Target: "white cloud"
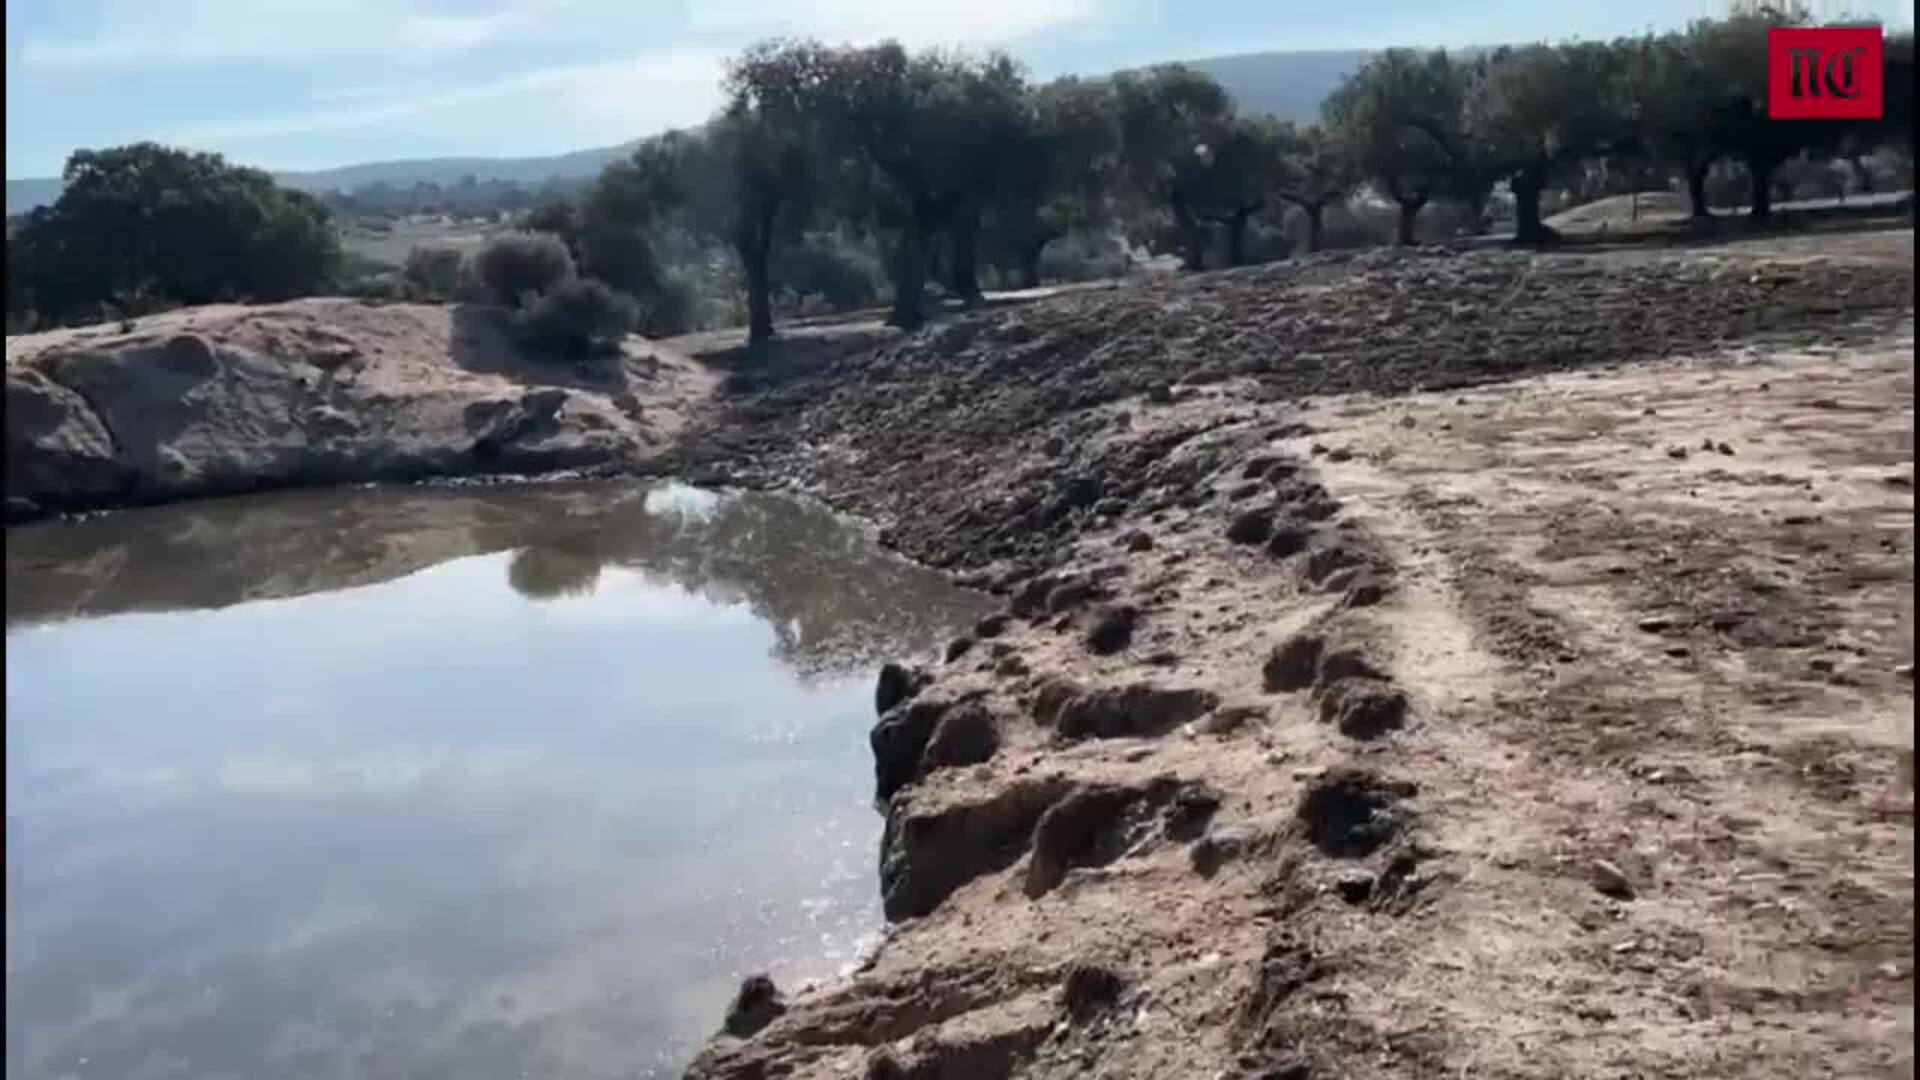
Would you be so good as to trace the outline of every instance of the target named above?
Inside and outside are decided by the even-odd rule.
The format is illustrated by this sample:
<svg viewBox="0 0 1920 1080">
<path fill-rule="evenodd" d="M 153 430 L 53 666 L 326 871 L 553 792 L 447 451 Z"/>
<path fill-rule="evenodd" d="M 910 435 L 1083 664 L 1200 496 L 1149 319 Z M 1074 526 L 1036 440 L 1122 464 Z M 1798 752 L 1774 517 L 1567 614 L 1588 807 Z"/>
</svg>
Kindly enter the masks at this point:
<svg viewBox="0 0 1920 1080">
<path fill-rule="evenodd" d="M 1041 32 L 1091 22 L 1098 12 L 1098 0 L 976 0 L 955 4 L 916 4 L 887 0 L 705 0 L 691 6 L 691 26 L 701 31 L 804 34 L 828 40 L 869 41 L 892 37 L 914 46 L 941 44 L 988 45 L 1007 43 Z"/>
<path fill-rule="evenodd" d="M 188 145 L 237 142 L 361 128 L 400 118 L 459 109 L 465 106 L 534 100 L 548 104 L 554 124 L 580 127 L 584 136 L 618 124 L 622 139 L 661 128 L 695 123 L 706 118 L 717 104 L 724 59 L 720 53 L 701 50 L 673 50 L 641 54 L 614 60 L 536 70 L 487 83 L 392 98 L 386 100 L 190 126 L 163 135 L 164 140 Z"/>
<path fill-rule="evenodd" d="M 290 61 L 338 56 L 377 56 L 394 59 L 427 59 L 504 40 L 537 24 L 563 5 L 563 0 L 504 0 L 504 6 L 488 11 L 448 12 L 426 10 L 419 0 L 340 0 L 331 4 L 305 0 L 178 0 L 164 5 L 136 0 L 110 0 L 99 13 L 100 33 L 71 39 L 30 38 L 21 45 L 20 62 L 37 69 L 81 69 L 132 63 L 186 63 L 238 59 Z"/>
</svg>

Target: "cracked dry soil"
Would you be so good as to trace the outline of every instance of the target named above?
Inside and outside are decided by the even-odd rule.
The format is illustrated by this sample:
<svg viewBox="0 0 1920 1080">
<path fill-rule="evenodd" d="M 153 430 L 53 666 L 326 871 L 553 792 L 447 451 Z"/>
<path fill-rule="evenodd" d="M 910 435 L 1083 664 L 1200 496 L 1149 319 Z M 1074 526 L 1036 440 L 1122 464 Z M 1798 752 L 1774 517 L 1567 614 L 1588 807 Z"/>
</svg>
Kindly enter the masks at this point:
<svg viewBox="0 0 1920 1080">
<path fill-rule="evenodd" d="M 1824 246 L 1650 255 L 1366 254 L 1074 294 L 971 316 L 772 377 L 735 378 L 692 461 L 742 483 L 800 487 L 877 521 L 900 550 L 1004 596 L 1007 606 L 937 658 L 906 658 L 881 674 L 872 742 L 886 828 L 877 868 L 890 932 L 863 969 L 834 983 L 785 990 L 751 981 L 690 1077 L 1912 1077 L 1912 232 L 1835 239 Z"/>
</svg>

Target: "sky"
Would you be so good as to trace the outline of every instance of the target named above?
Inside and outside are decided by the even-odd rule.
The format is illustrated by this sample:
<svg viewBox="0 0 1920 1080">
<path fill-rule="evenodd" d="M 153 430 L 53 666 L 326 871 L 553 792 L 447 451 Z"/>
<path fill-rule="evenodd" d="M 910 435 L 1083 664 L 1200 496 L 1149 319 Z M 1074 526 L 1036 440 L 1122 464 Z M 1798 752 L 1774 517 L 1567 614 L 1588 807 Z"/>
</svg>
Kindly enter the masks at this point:
<svg viewBox="0 0 1920 1080">
<path fill-rule="evenodd" d="M 543 155 L 608 145 L 707 118 L 719 99 L 719 80 L 728 57 L 764 37 L 804 35 L 853 44 L 895 38 L 908 44 L 1007 49 L 1043 76 L 1253 51 L 1489 43 L 1607 37 L 1669 27 L 1723 10 L 1725 0 L 1610 0 L 1602 5 L 1496 0 L 1457 5 L 1429 0 L 886 0 L 6 0 L 6 177 L 55 176 L 70 150 L 151 139 L 224 153 L 237 161 L 274 169 L 310 169 L 394 158 Z M 1911 0 L 1811 0 L 1816 15 L 1878 14 L 1891 26 L 1912 27 Z"/>
</svg>

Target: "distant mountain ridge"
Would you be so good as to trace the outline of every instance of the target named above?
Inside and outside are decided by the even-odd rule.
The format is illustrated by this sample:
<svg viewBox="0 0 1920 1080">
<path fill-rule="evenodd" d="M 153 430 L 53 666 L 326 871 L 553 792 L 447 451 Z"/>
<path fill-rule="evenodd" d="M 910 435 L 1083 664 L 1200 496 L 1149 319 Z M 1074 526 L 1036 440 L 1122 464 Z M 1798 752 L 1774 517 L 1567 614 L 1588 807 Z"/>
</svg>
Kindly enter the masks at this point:
<svg viewBox="0 0 1920 1080">
<path fill-rule="evenodd" d="M 320 170 L 277 172 L 275 177 L 286 186 L 311 191 L 352 190 L 379 182 L 405 188 L 418 183 L 453 184 L 470 175 L 478 181 L 505 180 L 531 185 L 555 178 L 563 180 L 589 178 L 637 144 L 637 139 L 624 144 L 538 157 L 455 157 L 371 162 Z M 1268 114 L 1303 122 L 1317 118 L 1321 100 L 1347 75 L 1361 66 L 1372 53 L 1363 49 L 1250 53 L 1184 61 L 1187 65 L 1210 74 L 1228 90 L 1243 111 Z M 6 180 L 6 214 L 13 215 L 54 201 L 63 185 L 56 176 Z"/>
</svg>

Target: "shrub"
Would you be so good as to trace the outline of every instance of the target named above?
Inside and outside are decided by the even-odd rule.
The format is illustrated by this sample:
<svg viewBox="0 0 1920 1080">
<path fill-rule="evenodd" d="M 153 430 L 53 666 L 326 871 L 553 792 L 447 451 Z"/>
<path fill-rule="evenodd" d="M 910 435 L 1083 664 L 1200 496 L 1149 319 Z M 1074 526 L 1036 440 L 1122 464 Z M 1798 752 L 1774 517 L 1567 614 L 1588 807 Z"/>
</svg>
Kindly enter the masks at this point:
<svg viewBox="0 0 1920 1080">
<path fill-rule="evenodd" d="M 424 245 L 412 248 L 405 259 L 404 272 L 407 281 L 423 294 L 440 299 L 451 299 L 460 292 L 464 254 L 459 249 L 443 245 Z"/>
<path fill-rule="evenodd" d="M 494 302 L 511 306 L 524 305 L 528 296 L 539 297 L 574 279 L 576 274 L 573 258 L 562 241 L 549 233 L 510 232 L 489 240 L 472 257 L 472 274 Z"/>
<path fill-rule="evenodd" d="M 563 282 L 534 300 L 517 315 L 517 325 L 524 341 L 538 348 L 577 358 L 605 352 L 617 348 L 619 341 L 635 324 L 637 312 L 633 299 L 616 292 L 597 280 L 575 278 Z"/>
<path fill-rule="evenodd" d="M 687 332 L 700 326 L 701 291 L 689 275 L 675 270 L 661 276 L 640 300 L 637 326 L 648 337 L 666 337 Z"/>
</svg>

